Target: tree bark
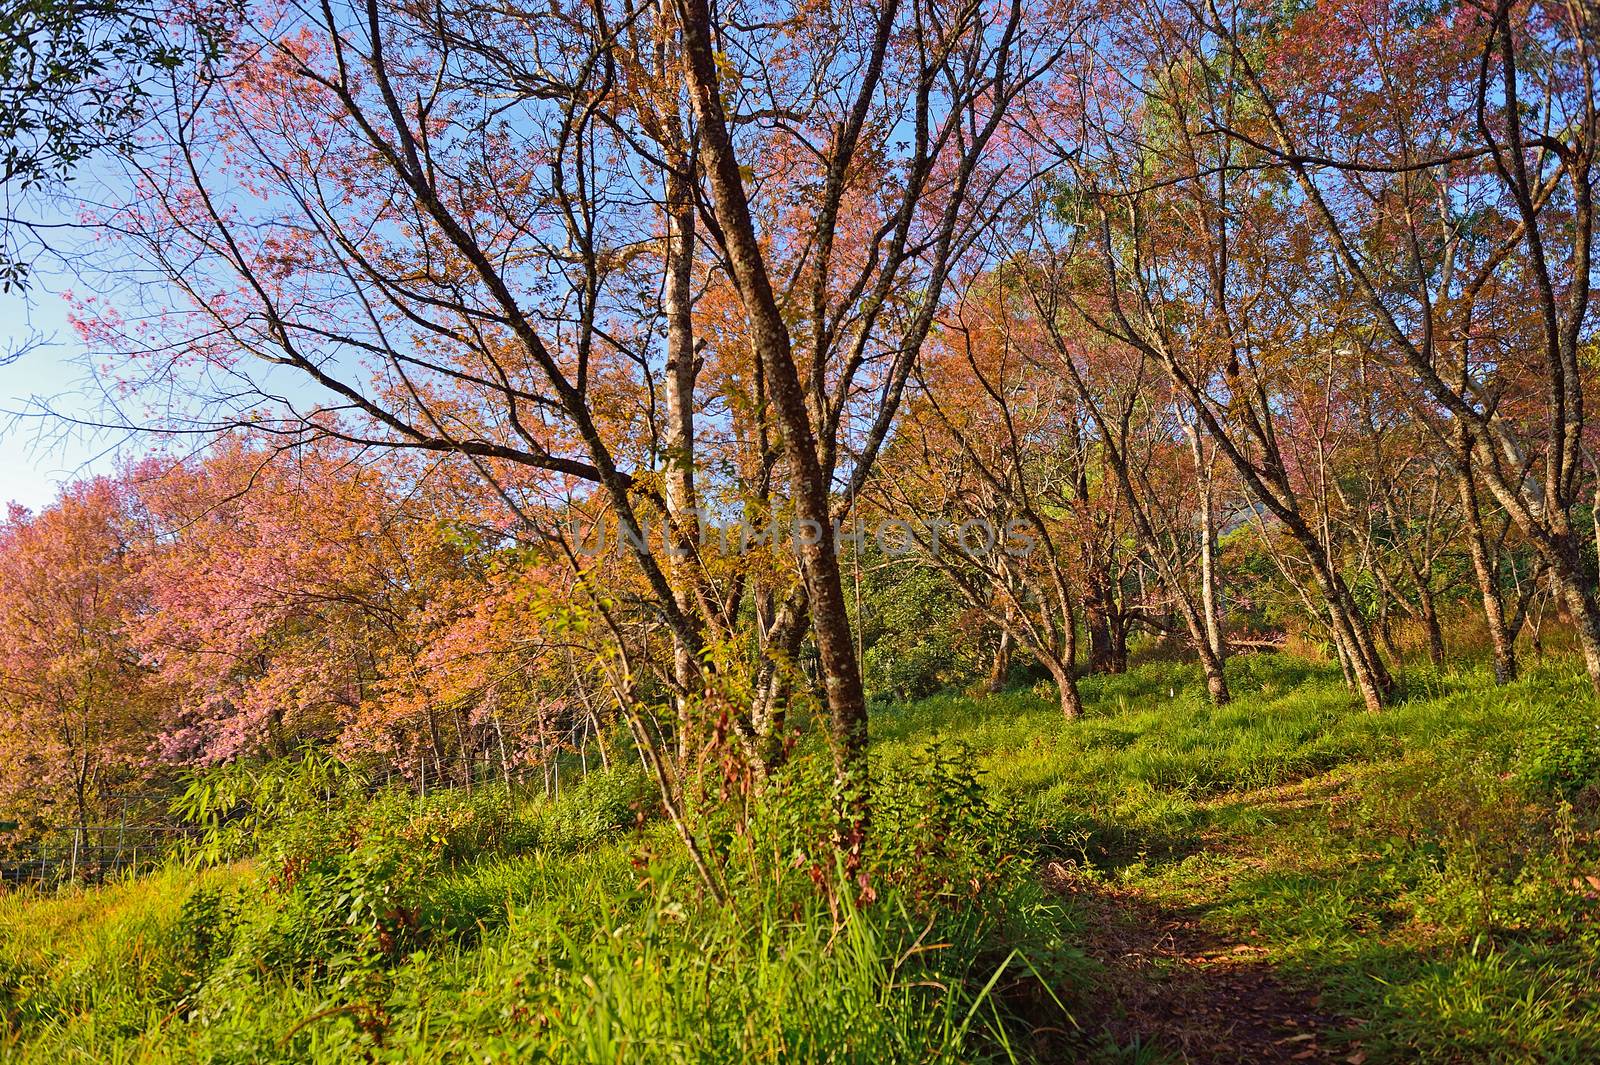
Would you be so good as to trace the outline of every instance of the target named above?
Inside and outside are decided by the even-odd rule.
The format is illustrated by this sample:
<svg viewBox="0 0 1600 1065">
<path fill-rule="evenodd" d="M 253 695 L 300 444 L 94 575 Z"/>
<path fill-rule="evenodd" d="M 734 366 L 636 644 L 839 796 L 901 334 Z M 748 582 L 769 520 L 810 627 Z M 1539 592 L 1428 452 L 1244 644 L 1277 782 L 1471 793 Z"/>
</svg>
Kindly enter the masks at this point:
<svg viewBox="0 0 1600 1065">
<path fill-rule="evenodd" d="M 1106 674 L 1115 672 L 1115 653 L 1111 612 L 1108 593 L 1102 580 L 1090 578 L 1088 592 L 1083 601 L 1088 647 L 1087 671 L 1091 674 Z"/>
<path fill-rule="evenodd" d="M 1592 583 L 1584 573 L 1576 537 L 1568 531 L 1558 539 L 1550 567 L 1551 578 L 1556 590 L 1572 619 L 1592 687 L 1600 692 L 1600 609 L 1596 603 Z"/>
<path fill-rule="evenodd" d="M 1417 587 L 1421 617 L 1428 637 L 1430 660 L 1434 666 L 1442 668 L 1446 662 L 1446 651 L 1435 599 L 1431 586 L 1425 581 L 1419 580 Z"/>
<path fill-rule="evenodd" d="M 685 65 L 694 111 L 698 118 L 708 180 L 725 251 L 749 324 L 751 343 L 764 369 L 769 397 L 782 432 L 798 529 L 796 539 L 829 713 L 829 735 L 837 780 L 847 799 L 846 819 L 853 822 L 846 843 L 853 850 L 859 848 L 865 816 L 867 709 L 831 528 L 829 490 L 790 337 L 775 298 L 753 222 L 723 104 L 707 0 L 680 0 Z"/>
<path fill-rule="evenodd" d="M 692 279 L 695 209 L 687 174 L 682 172 L 687 160 L 677 160 L 666 169 L 666 268 L 664 306 L 667 328 L 664 404 L 666 409 L 664 498 L 670 532 L 674 545 L 669 562 L 672 589 L 680 611 L 687 617 L 693 617 L 695 596 L 689 586 L 693 581 L 699 527 L 696 511 L 694 409 L 696 370 L 692 315 Z M 676 694 L 678 755 L 680 762 L 690 759 L 694 742 L 692 714 L 694 684 L 698 669 L 693 650 L 676 632 L 673 637 L 673 674 L 679 690 Z"/>
<path fill-rule="evenodd" d="M 1053 655 L 1036 652 L 1036 656 L 1051 675 L 1058 689 L 1060 710 L 1064 718 L 1070 721 L 1080 719 L 1083 714 L 1083 704 L 1075 680 L 1070 660 L 1065 661 Z"/>
<path fill-rule="evenodd" d="M 993 694 L 1003 691 L 1010 668 L 1012 640 L 1010 633 L 1003 628 L 998 632 L 998 639 L 991 660 L 990 668 L 984 691 Z"/>
<path fill-rule="evenodd" d="M 1194 455 L 1201 488 L 1200 519 L 1201 604 L 1204 635 L 1216 667 L 1220 671 L 1225 661 L 1227 652 L 1222 634 L 1216 570 L 1217 536 L 1214 511 L 1213 478 L 1209 465 L 1203 462 L 1198 431 L 1186 424 Z"/>
</svg>

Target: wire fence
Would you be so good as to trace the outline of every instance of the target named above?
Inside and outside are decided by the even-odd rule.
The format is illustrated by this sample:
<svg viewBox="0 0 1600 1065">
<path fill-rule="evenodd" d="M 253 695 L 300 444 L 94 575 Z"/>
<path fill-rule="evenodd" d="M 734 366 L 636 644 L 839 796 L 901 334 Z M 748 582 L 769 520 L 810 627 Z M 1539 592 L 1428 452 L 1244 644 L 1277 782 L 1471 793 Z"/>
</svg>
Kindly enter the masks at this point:
<svg viewBox="0 0 1600 1065">
<path fill-rule="evenodd" d="M 157 810 L 165 810 L 170 795 L 148 793 L 128 797 L 126 805 L 143 814 L 138 823 L 130 821 L 127 808 L 117 822 L 55 829 L 36 840 L 3 848 L 5 837 L 0 834 L 0 890 L 28 886 L 46 889 L 70 883 L 97 884 L 124 875 L 140 876 L 164 865 L 186 839 L 200 835 L 202 827 L 168 822 Z M 370 791 L 399 788 L 418 796 L 500 786 L 513 794 L 558 797 L 564 789 L 599 767 L 607 755 L 593 749 L 598 737 L 577 724 L 562 742 L 552 743 L 534 761 L 510 762 L 503 751 L 486 751 L 455 765 L 421 758 L 408 774 L 389 766 L 368 781 Z"/>
<path fill-rule="evenodd" d="M 91 825 L 58 831 L 0 857 L 0 884 L 11 887 L 26 885 L 49 887 L 67 883 L 99 883 L 122 874 L 137 875 L 163 865 L 179 842 L 194 831 L 183 826 L 118 823 Z"/>
</svg>

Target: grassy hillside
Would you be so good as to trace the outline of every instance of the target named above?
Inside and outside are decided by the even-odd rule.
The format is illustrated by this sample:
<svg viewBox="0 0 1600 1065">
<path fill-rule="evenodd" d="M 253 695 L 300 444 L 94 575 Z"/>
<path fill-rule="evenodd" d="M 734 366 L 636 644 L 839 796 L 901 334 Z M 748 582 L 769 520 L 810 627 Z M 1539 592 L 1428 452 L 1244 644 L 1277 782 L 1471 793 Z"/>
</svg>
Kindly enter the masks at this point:
<svg viewBox="0 0 1600 1065">
<path fill-rule="evenodd" d="M 1600 719 L 1577 671 L 1556 662 L 1499 691 L 1481 674 L 1406 673 L 1406 698 L 1384 714 L 1363 714 L 1327 670 L 1285 657 L 1252 657 L 1231 664 L 1235 704 L 1214 712 L 1188 668 L 1161 664 L 1085 683 L 1089 717 L 1065 726 L 1048 700 L 1026 691 L 979 699 L 940 697 L 876 712 L 875 847 L 866 877 L 848 880 L 823 857 L 820 772 L 804 757 L 773 797 L 703 825 L 735 894 L 726 909 L 705 903 L 636 772 L 596 773 L 552 804 L 489 793 L 335 803 L 264 826 L 250 853 L 199 874 L 179 867 L 135 882 L 48 897 L 0 897 L 0 1004 L 5 1010 L 4 1057 L 19 1061 L 972 1061 L 1595 1061 L 1600 1053 Z"/>
</svg>

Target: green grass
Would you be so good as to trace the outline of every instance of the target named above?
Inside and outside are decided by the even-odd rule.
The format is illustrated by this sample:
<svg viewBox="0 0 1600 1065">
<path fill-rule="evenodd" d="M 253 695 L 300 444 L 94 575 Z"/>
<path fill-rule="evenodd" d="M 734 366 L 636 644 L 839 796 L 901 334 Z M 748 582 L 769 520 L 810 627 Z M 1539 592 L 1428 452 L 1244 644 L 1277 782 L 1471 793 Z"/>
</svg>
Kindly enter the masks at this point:
<svg viewBox="0 0 1600 1065">
<path fill-rule="evenodd" d="M 1075 1054 L 1109 1060 L 1161 1060 L 1159 1018 L 1140 1049 L 1108 1046 L 1096 1035 L 1097 969 L 1084 916 L 1039 883 L 1043 862 L 1068 864 L 1085 883 L 1198 918 L 1219 934 L 1262 944 L 1284 983 L 1319 992 L 1324 1009 L 1359 1023 L 1348 1034 L 1373 1061 L 1600 1061 L 1600 881 L 1600 764 L 1600 720 L 1581 674 L 1563 660 L 1539 666 L 1517 684 L 1495 690 L 1481 671 L 1403 673 L 1404 698 L 1380 715 L 1362 712 L 1327 668 L 1265 655 L 1229 665 L 1235 703 L 1214 711 L 1194 670 L 1165 663 L 1086 682 L 1087 717 L 1064 723 L 1047 692 L 940 698 L 877 709 L 873 739 L 882 794 L 872 902 L 821 857 L 814 821 L 819 791 L 798 766 L 792 783 L 746 821 L 716 818 L 703 825 L 734 891 L 726 909 L 703 900 L 670 833 L 639 818 L 639 780 L 627 774 L 595 778 L 557 803 L 393 798 L 284 826 L 256 858 L 199 874 L 177 867 L 136 882 L 46 897 L 0 896 L 0 1056 L 21 1062 L 156 1061 L 1003 1061 Z M 979 771 L 975 781 L 961 766 L 968 749 Z"/>
<path fill-rule="evenodd" d="M 888 756 L 913 758 L 919 738 L 933 732 L 966 741 L 979 752 L 992 787 L 1025 810 L 1043 851 L 1073 863 L 1088 877 L 1135 890 L 1174 912 L 1200 913 L 1211 927 L 1266 945 L 1284 978 L 1320 990 L 1324 1005 L 1364 1023 L 1356 1033 L 1370 1061 L 1600 1061 L 1600 894 L 1584 877 L 1600 875 L 1600 721 L 1582 675 L 1566 663 L 1546 664 L 1509 688 L 1494 689 L 1482 672 L 1409 674 L 1403 701 L 1376 716 L 1357 710 L 1332 673 L 1263 657 L 1236 663 L 1234 704 L 1218 712 L 1206 707 L 1198 675 L 1167 665 L 1088 683 L 1088 719 L 1068 727 L 1054 713 L 1052 701 L 1021 693 L 990 700 L 938 699 L 884 714 L 879 733 Z"/>
</svg>

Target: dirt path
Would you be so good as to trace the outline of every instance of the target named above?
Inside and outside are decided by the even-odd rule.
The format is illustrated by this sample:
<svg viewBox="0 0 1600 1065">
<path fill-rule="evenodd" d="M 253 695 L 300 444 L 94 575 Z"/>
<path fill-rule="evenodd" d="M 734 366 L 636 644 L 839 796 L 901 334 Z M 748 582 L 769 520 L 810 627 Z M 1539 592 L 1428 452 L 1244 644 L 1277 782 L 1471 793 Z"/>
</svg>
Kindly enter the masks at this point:
<svg viewBox="0 0 1600 1065">
<path fill-rule="evenodd" d="M 1089 1004 L 1094 1014 L 1077 1018 L 1087 1032 L 1102 1031 L 1120 1045 L 1153 1046 L 1179 1061 L 1201 1065 L 1237 1065 L 1241 1063 L 1338 1062 L 1361 1065 L 1366 1055 L 1345 1033 L 1355 1025 L 1324 1012 L 1315 993 L 1283 983 L 1260 946 L 1224 937 L 1205 927 L 1194 913 L 1165 909 L 1138 892 L 1088 880 L 1061 863 L 1051 863 L 1041 872 L 1047 886 L 1069 896 L 1086 917 L 1084 946 L 1106 969 L 1105 994 Z"/>
</svg>

